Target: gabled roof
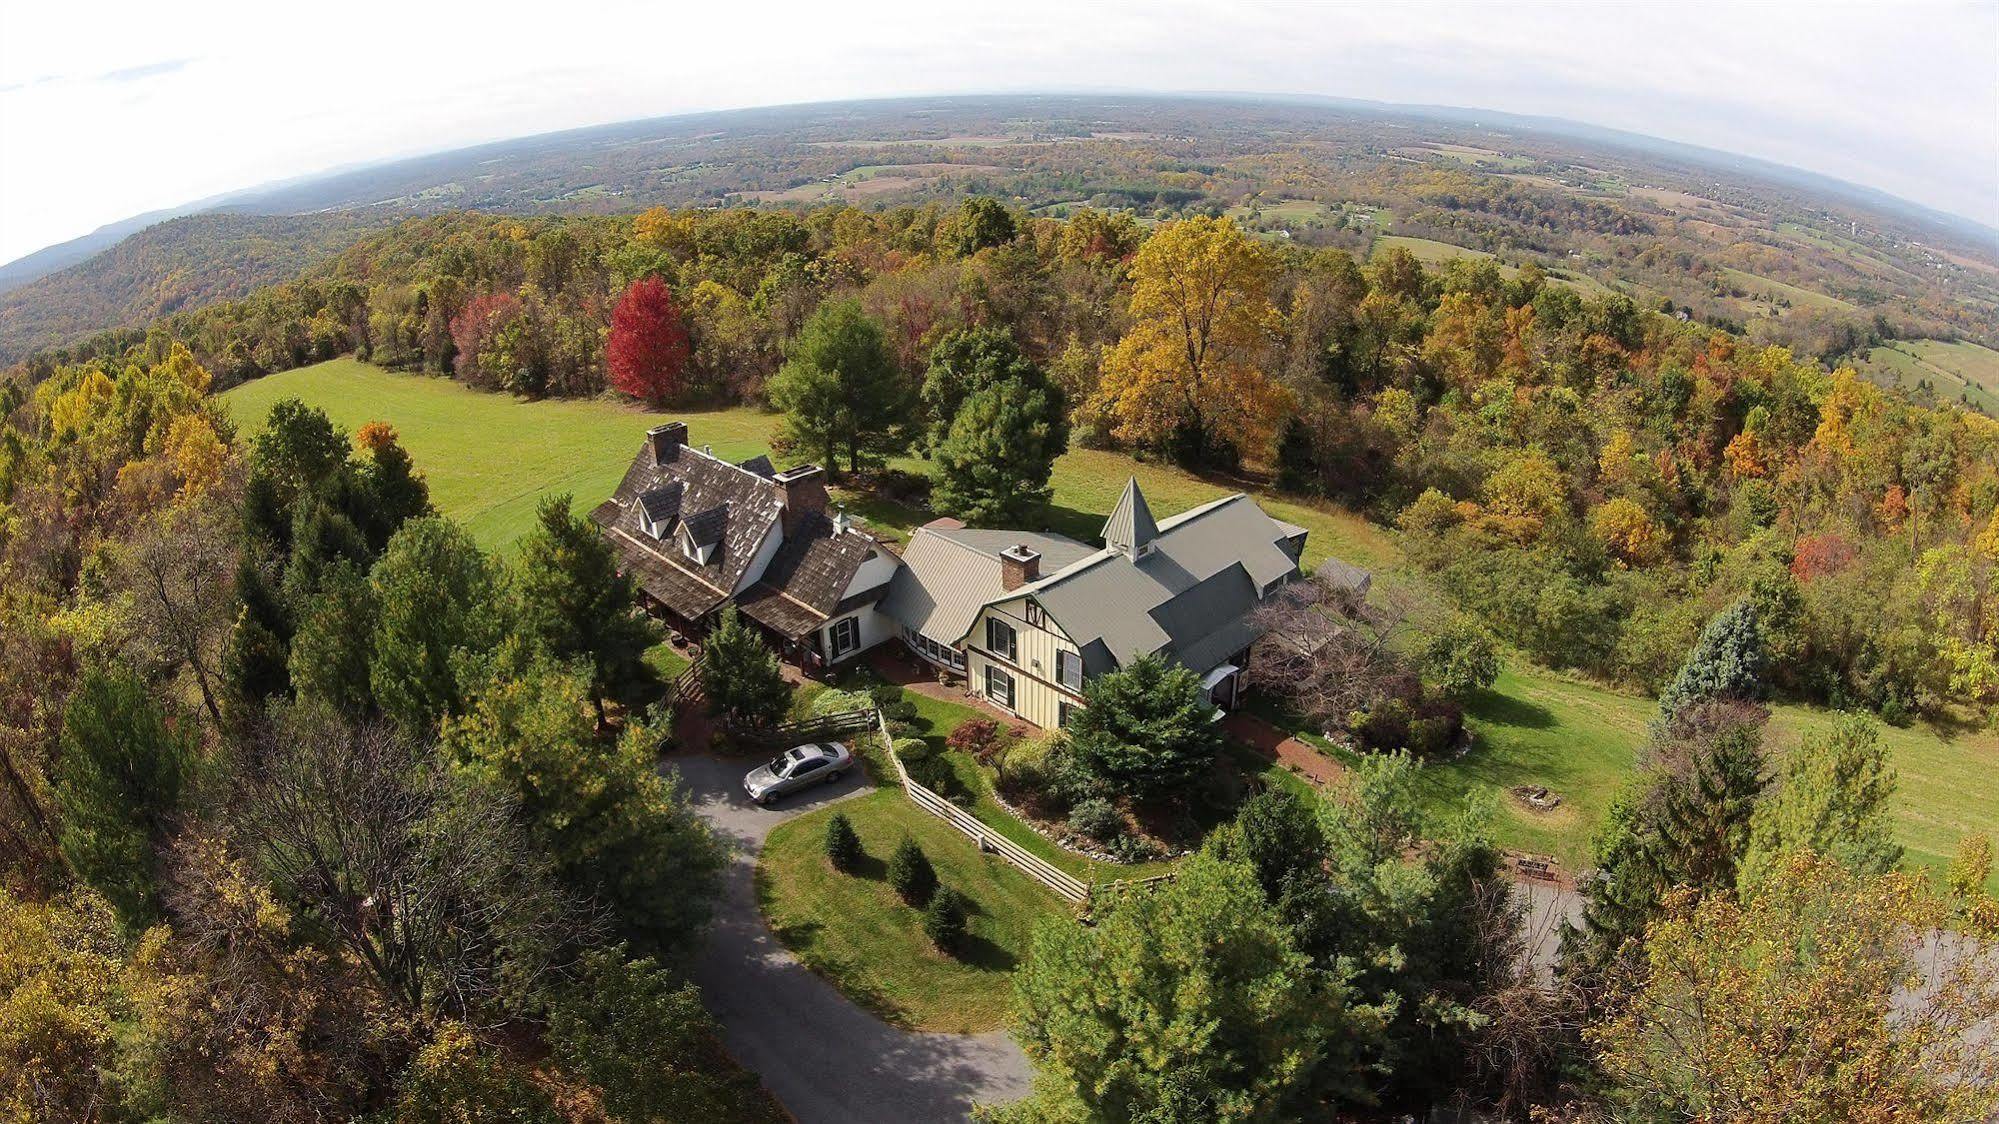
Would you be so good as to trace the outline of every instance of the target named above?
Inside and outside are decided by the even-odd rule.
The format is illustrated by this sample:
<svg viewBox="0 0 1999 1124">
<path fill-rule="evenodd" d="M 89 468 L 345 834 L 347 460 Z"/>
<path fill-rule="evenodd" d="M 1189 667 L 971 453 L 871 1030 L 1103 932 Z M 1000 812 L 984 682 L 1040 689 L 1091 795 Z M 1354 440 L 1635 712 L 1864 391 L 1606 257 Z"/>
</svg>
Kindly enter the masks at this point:
<svg viewBox="0 0 1999 1124">
<path fill-rule="evenodd" d="M 947 645 L 961 640 L 982 606 L 1004 594 L 999 553 L 1021 544 L 1039 553 L 1042 573 L 1056 572 L 1097 553 L 1086 545 L 1060 535 L 1011 531 L 967 529 L 948 520 L 939 520 L 918 529 L 901 555 L 903 563 L 881 608 L 905 628 Z"/>
<path fill-rule="evenodd" d="M 1097 674 L 1149 654 L 1164 655 L 1204 672 L 1256 639 L 1252 615 L 1266 590 L 1297 573 L 1297 562 L 1287 548 L 1296 542 L 1295 529 L 1273 520 L 1246 495 L 1236 494 L 1213 501 L 1157 524 L 1148 551 L 1138 555 L 1111 546 L 1019 590 L 992 596 L 986 604 L 1031 594 L 1083 653 L 1086 672 Z M 1151 516 L 1134 484 L 1127 484 L 1128 527 L 1142 528 Z M 962 640 L 979 608 L 973 607 L 955 640 Z M 1107 538 L 1119 516 L 1107 524 Z"/>
<path fill-rule="evenodd" d="M 644 515 L 657 527 L 663 530 L 671 528 L 678 516 L 685 487 L 678 479 L 644 492 L 640 495 L 639 502 Z"/>
<path fill-rule="evenodd" d="M 1134 477 L 1129 477 L 1118 502 L 1104 525 L 1102 536 L 1107 549 L 1130 555 L 1150 544 L 1158 533 L 1158 527 Z"/>
<path fill-rule="evenodd" d="M 772 482 L 738 466 L 687 446 L 668 446 L 658 454 L 652 441 L 642 442 L 615 494 L 591 513 L 621 557 L 624 568 L 635 575 L 648 594 L 685 619 L 695 620 L 716 606 L 740 585 L 766 534 L 771 532 L 781 513 L 782 501 Z M 647 534 L 640 522 L 642 499 L 650 493 L 670 493 L 680 491 L 676 514 L 686 513 L 683 520 L 658 527 L 666 537 L 662 542 Z M 683 527 L 699 546 L 713 548 L 705 565 L 684 556 L 674 538 Z M 664 505 L 664 495 L 650 502 Z"/>
<path fill-rule="evenodd" d="M 767 455 L 760 454 L 738 463 L 738 467 L 766 479 L 773 479 L 777 474 L 775 467 Z"/>
<path fill-rule="evenodd" d="M 794 639 L 818 627 L 832 616 L 852 608 L 846 593 L 862 565 L 878 547 L 870 536 L 855 530 L 840 531 L 823 513 L 814 512 L 802 518 L 792 528 L 764 572 L 763 578 L 738 600 L 742 612 Z M 887 593 L 886 583 L 872 590 L 857 591 L 851 602 L 862 603 L 870 593 L 877 600 Z"/>
</svg>

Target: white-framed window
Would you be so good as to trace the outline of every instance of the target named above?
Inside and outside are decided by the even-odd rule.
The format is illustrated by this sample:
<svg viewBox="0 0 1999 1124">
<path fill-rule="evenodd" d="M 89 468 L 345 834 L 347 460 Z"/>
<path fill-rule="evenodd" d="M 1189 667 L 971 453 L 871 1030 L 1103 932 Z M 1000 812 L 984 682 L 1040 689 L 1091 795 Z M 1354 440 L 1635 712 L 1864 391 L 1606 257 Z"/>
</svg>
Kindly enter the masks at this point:
<svg viewBox="0 0 1999 1124">
<path fill-rule="evenodd" d="M 1057 681 L 1060 685 L 1071 690 L 1080 692 L 1084 674 L 1079 654 L 1059 649 L 1056 656 Z"/>
<path fill-rule="evenodd" d="M 831 628 L 831 651 L 834 658 L 839 657 L 860 647 L 858 623 L 855 617 L 846 617 L 835 621 Z"/>
<path fill-rule="evenodd" d="M 988 664 L 985 670 L 986 686 L 986 695 L 988 700 L 1008 710 L 1014 709 L 1014 680 L 1012 675 L 997 667 Z"/>
<path fill-rule="evenodd" d="M 1017 646 L 1016 633 L 1011 625 L 993 616 L 988 616 L 986 633 L 987 647 L 988 651 L 1009 661 L 1016 661 Z"/>
</svg>

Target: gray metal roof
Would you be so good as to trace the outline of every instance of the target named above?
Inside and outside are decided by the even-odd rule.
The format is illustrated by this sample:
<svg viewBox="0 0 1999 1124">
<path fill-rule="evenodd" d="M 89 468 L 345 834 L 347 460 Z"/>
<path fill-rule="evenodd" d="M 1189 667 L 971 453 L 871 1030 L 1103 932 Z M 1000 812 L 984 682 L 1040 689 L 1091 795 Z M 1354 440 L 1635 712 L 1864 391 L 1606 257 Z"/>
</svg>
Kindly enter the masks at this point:
<svg viewBox="0 0 1999 1124">
<path fill-rule="evenodd" d="M 1102 536 L 1106 548 L 1130 554 L 1151 542 L 1158 533 L 1158 527 L 1134 477 L 1130 476 L 1118 502 L 1104 525 Z"/>
<path fill-rule="evenodd" d="M 1297 573 L 1297 564 L 1282 544 L 1292 536 L 1248 497 L 1237 494 L 1198 507 L 1160 524 L 1151 550 L 1136 558 L 1109 549 L 1026 588 L 1084 652 L 1087 672 L 1108 670 L 1090 665 L 1092 643 L 1119 666 L 1147 654 L 1162 653 L 1203 672 L 1249 644 L 1256 637 L 1250 617 L 1265 589 Z"/>
<path fill-rule="evenodd" d="M 930 525 L 918 529 L 902 554 L 902 563 L 880 608 L 903 626 L 945 644 L 954 644 L 963 637 L 983 604 L 1004 595 L 998 552 L 1019 544 L 1041 553 L 1041 573 L 1052 573 L 1096 554 L 1090 547 L 1059 535 Z"/>
</svg>

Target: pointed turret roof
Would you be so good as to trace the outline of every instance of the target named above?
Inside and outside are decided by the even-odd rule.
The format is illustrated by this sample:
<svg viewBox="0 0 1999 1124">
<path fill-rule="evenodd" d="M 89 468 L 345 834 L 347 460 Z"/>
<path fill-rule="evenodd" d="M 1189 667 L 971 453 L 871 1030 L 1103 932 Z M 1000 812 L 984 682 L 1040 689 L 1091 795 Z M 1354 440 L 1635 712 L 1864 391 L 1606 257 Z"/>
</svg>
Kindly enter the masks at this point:
<svg viewBox="0 0 1999 1124">
<path fill-rule="evenodd" d="M 1118 502 L 1103 528 L 1103 539 L 1107 548 L 1133 558 L 1157 537 L 1158 527 L 1135 478 L 1130 477 Z"/>
</svg>

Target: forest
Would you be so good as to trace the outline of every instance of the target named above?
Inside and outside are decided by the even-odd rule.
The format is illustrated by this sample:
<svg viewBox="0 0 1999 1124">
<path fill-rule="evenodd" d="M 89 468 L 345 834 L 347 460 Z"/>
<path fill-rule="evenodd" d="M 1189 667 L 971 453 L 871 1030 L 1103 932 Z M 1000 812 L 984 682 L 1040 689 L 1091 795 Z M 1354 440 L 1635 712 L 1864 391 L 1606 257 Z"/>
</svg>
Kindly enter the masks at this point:
<svg viewBox="0 0 1999 1124">
<path fill-rule="evenodd" d="M 342 432 L 315 408 L 281 401 L 258 432 L 240 432 L 214 396 L 226 387 L 339 355 L 517 398 L 605 396 L 665 408 L 746 402 L 782 414 L 781 446 L 822 463 L 848 488 L 995 525 L 1032 517 L 1066 445 L 1118 449 L 1220 481 L 1356 511 L 1395 533 L 1415 569 L 1403 592 L 1442 604 L 1455 639 L 1428 653 L 1392 653 L 1366 691 L 1322 716 L 1373 750 L 1346 793 L 1313 812 L 1279 791 L 1254 798 L 1158 893 L 1108 905 L 1097 927 L 1049 926 L 1018 983 L 1017 1014 L 1037 1089 L 997 1120 L 1316 1119 L 1470 1102 L 1499 1115 L 1766 1118 L 1817 1103 L 1881 1118 L 1968 1118 L 1988 1110 L 1996 1061 L 1964 1032 L 1999 1009 L 1999 983 L 1978 956 L 1942 958 L 1939 988 L 1905 1020 L 1884 1017 L 1912 931 L 1993 932 L 1989 850 L 1972 838 L 1942 886 L 1901 873 L 1881 817 L 1891 788 L 1872 723 L 1986 724 L 1999 697 L 1999 422 L 1950 404 L 1922 404 L 1837 366 L 1521 265 L 1465 258 L 1429 267 L 1399 244 L 1370 254 L 1253 233 L 1225 215 L 1155 221 L 1087 207 L 1058 219 L 977 197 L 879 209 L 656 209 L 617 217 L 430 214 L 366 236 L 300 278 L 27 361 L 6 384 L 0 443 L 0 1081 L 8 1110 L 45 1119 L 761 1119 L 778 1111 L 727 1055 L 681 968 L 715 898 L 721 850 L 654 759 L 671 732 L 645 652 L 659 639 L 594 531 L 556 496 L 512 558 L 490 554 L 432 508 L 423 474 L 385 423 Z M 1447 824 L 1410 810 L 1432 702 L 1491 684 L 1496 649 L 1661 698 L 1642 766 L 1600 830 L 1581 923 L 1564 942 L 1558 986 L 1522 975 L 1519 914 L 1490 896 L 1499 862 L 1473 802 Z M 1765 755 L 1762 703 L 1807 700 L 1853 714 L 1781 763 Z M 1148 1003 L 1177 972 L 1207 981 L 1177 1022 Z M 1812 919 L 1846 956 L 1769 958 Z M 1089 1028 L 1116 1016 L 1123 1052 Z M 1120 753 L 1133 739 L 1084 729 Z M 1671 1051 L 1700 1041 L 1691 1072 Z"/>
</svg>

